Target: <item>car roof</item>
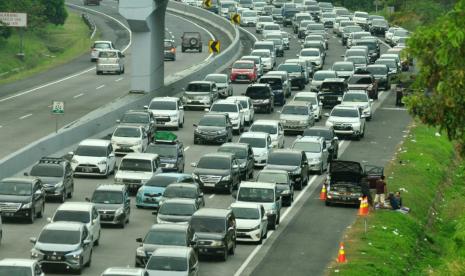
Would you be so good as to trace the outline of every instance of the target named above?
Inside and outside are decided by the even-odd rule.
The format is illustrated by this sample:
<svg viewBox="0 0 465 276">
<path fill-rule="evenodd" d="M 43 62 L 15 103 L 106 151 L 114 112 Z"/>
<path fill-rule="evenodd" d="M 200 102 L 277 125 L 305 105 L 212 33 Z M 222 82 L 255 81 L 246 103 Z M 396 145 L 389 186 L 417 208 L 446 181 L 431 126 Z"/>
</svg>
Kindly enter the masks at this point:
<svg viewBox="0 0 465 276">
<path fill-rule="evenodd" d="M 341 109 L 353 109 L 358 110 L 358 107 L 350 105 L 347 105 L 339 104 L 335 106 L 334 107 L 333 109 L 337 109 L 335 108 Z"/>
<path fill-rule="evenodd" d="M 234 202 L 229 206 L 232 208 L 244 208 L 259 209 L 261 204 L 249 202 Z"/>
<path fill-rule="evenodd" d="M 239 59 L 241 60 L 236 60 L 235 63 L 250 63 L 254 64 L 254 61 L 249 60 L 245 60 Z"/>
<path fill-rule="evenodd" d="M 98 139 L 85 139 L 79 143 L 79 146 L 107 146 L 112 143 L 111 142 L 110 140 Z"/>
<path fill-rule="evenodd" d="M 240 184 L 239 188 L 257 188 L 257 187 L 261 188 L 274 189 L 276 186 L 277 185 L 273 183 L 263 182 L 256 182 L 246 181 L 242 181 Z"/>
<path fill-rule="evenodd" d="M 213 104 L 233 104 L 235 105 L 240 104 L 238 102 L 233 99 L 231 99 L 225 98 L 227 99 L 223 99 L 215 101 Z"/>
<path fill-rule="evenodd" d="M 218 157 L 227 158 L 231 158 L 235 155 L 233 153 L 225 152 L 214 152 L 210 153 L 207 153 L 200 157 L 203 158 L 207 158 Z"/>
<path fill-rule="evenodd" d="M 107 268 L 103 273 L 103 275 L 107 274 L 114 275 L 114 274 L 121 275 L 129 276 L 144 275 L 142 274 L 146 271 L 144 269 L 140 268 L 119 267 L 109 267 L 111 268 Z"/>
<path fill-rule="evenodd" d="M 152 153 L 129 153 L 122 157 L 122 159 L 134 159 L 149 160 L 153 160 L 157 158 L 158 158 L 158 154 Z"/>
<path fill-rule="evenodd" d="M 150 101 L 177 101 L 180 99 L 177 97 L 155 97 Z"/>
<path fill-rule="evenodd" d="M 149 115 L 150 113 L 149 111 L 145 110 L 129 110 L 124 113 L 125 114 L 131 114 L 136 113 L 140 114 L 141 113 Z"/>
<path fill-rule="evenodd" d="M 227 74 L 213 73 L 209 74 L 208 73 L 206 77 L 211 76 L 223 77 L 227 77 Z"/>
<path fill-rule="evenodd" d="M 242 137 L 246 138 L 244 137 L 259 138 L 264 138 L 264 139 L 270 136 L 268 135 L 270 134 L 263 132 L 245 132 L 239 137 L 243 138 Z"/>
<path fill-rule="evenodd" d="M 157 256 L 176 257 L 187 258 L 187 257 L 192 249 L 191 247 L 160 247 L 154 251 L 152 255 L 153 257 Z"/>
<path fill-rule="evenodd" d="M 315 96 L 315 97 L 319 94 L 315 92 L 298 92 L 296 93 L 295 93 L 294 97 L 299 96 Z"/>
<path fill-rule="evenodd" d="M 322 81 L 324 82 L 341 82 L 341 83 L 345 82 L 345 79 L 341 78 L 327 78 Z"/>
<path fill-rule="evenodd" d="M 223 143 L 219 148 L 231 147 L 240 148 L 248 148 L 249 144 L 245 143 L 233 142 L 229 142 L 227 143 Z"/>
<path fill-rule="evenodd" d="M 302 151 L 300 150 L 296 150 L 288 148 L 284 148 L 286 149 L 274 149 L 270 154 L 270 155 L 273 154 L 291 154 L 302 155 Z"/>
<path fill-rule="evenodd" d="M 255 120 L 257 121 L 253 122 L 253 125 L 257 124 L 258 125 L 276 125 L 280 123 L 280 121 L 278 120 L 265 119 L 261 119 L 259 120 Z"/>
<path fill-rule="evenodd" d="M 231 212 L 231 211 L 227 209 L 213 208 L 202 208 L 198 210 L 191 216 L 194 217 L 216 217 L 223 218 Z"/>
<path fill-rule="evenodd" d="M 211 81 L 207 81 L 201 80 L 203 81 L 192 81 L 188 83 L 191 84 L 210 84 L 210 85 L 214 83 Z"/>
<path fill-rule="evenodd" d="M 0 182 L 11 182 L 26 183 L 30 183 L 32 186 L 33 181 L 38 179 L 37 177 L 29 176 L 21 176 L 19 177 L 11 177 L 5 178 L 0 180 Z"/>
<path fill-rule="evenodd" d="M 64 221 L 61 221 L 57 222 L 52 222 L 47 224 L 43 227 L 44 231 L 45 229 L 50 230 L 56 230 L 75 231 L 80 231 L 84 225 L 83 223 L 77 222 Z"/>
<path fill-rule="evenodd" d="M 167 224 L 163 223 L 162 224 L 158 223 L 159 224 L 154 224 L 150 227 L 150 231 L 157 230 L 165 230 L 182 232 L 186 232 L 190 225 L 186 224 L 185 224 L 165 223 Z"/>
<path fill-rule="evenodd" d="M 320 136 L 301 136 L 303 137 L 299 137 L 293 142 L 320 142 L 324 140 L 324 138 Z"/>
<path fill-rule="evenodd" d="M 120 192 L 124 191 L 125 188 L 124 185 L 114 184 L 101 184 L 94 190 L 99 191 L 116 191 Z"/>
<path fill-rule="evenodd" d="M 130 128 L 136 129 L 140 129 L 144 128 L 138 125 L 122 124 L 118 125 L 117 125 L 115 129 L 115 130 L 119 128 Z"/>
<path fill-rule="evenodd" d="M 286 104 L 284 105 L 287 106 L 302 106 L 307 107 L 309 106 L 309 102 L 297 101 L 291 101 Z"/>
<path fill-rule="evenodd" d="M 198 185 L 193 183 L 172 183 L 167 186 L 167 188 L 171 187 L 182 188 L 198 188 Z"/>
<path fill-rule="evenodd" d="M 367 96 L 368 98 L 368 96 L 365 90 L 350 90 L 346 92 L 345 95 L 350 94 L 348 95 L 353 94 L 362 94 Z"/>
<path fill-rule="evenodd" d="M 258 174 L 264 173 L 265 172 L 275 174 L 287 174 L 288 176 L 288 172 L 284 170 L 272 169 L 265 169 L 261 170 Z"/>
<path fill-rule="evenodd" d="M 170 199 L 166 199 L 163 203 L 163 205 L 171 203 L 181 204 L 185 204 L 196 205 L 196 201 L 195 199 L 187 198 L 168 198 Z"/>
<path fill-rule="evenodd" d="M 0 260 L 0 266 L 12 266 L 23 267 L 25 266 L 32 267 L 33 264 L 38 262 L 35 260 L 29 259 L 11 258 L 7 258 Z"/>
<path fill-rule="evenodd" d="M 94 206 L 94 204 L 89 202 L 64 202 L 66 203 L 62 203 L 57 209 L 58 210 L 64 210 L 83 211 L 88 211 L 90 212 Z"/>
</svg>

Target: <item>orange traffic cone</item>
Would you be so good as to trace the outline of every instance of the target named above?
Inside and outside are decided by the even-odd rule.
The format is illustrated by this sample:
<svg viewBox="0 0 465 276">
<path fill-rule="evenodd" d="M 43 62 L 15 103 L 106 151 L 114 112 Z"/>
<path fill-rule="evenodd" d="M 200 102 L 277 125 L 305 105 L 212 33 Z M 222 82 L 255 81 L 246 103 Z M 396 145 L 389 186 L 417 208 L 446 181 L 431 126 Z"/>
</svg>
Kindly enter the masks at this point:
<svg viewBox="0 0 465 276">
<path fill-rule="evenodd" d="M 341 241 L 340 246 L 338 256 L 337 262 L 340 263 L 346 263 L 347 261 L 345 254 L 344 247 L 343 241 L 342 243 Z"/>
<path fill-rule="evenodd" d="M 367 197 L 363 197 L 360 203 L 360 205 L 358 214 L 361 216 L 367 216 L 369 212 L 368 200 Z"/>
<path fill-rule="evenodd" d="M 327 196 L 326 186 L 327 185 L 323 184 L 320 194 L 320 200 L 325 201 Z"/>
</svg>

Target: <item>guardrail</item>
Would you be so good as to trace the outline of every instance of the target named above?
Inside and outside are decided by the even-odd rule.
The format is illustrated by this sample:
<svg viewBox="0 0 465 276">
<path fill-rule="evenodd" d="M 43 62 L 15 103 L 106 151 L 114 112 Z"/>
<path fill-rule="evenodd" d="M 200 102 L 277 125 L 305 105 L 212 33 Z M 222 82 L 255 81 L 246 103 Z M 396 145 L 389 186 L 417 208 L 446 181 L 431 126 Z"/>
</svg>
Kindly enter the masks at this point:
<svg viewBox="0 0 465 276">
<path fill-rule="evenodd" d="M 217 15 L 202 9 L 171 1 L 170 1 L 168 11 L 188 17 L 203 21 L 214 29 L 222 30 L 231 40 L 229 47 L 215 57 L 201 63 L 169 77 L 165 79 L 165 87 L 147 94 L 130 94 L 119 98 L 98 109 L 93 111 L 74 122 L 58 130 L 58 133 L 53 133 L 34 142 L 16 152 L 11 154 L 0 160 L 0 179 L 14 175 L 35 163 L 39 159 L 44 156 L 51 155 L 62 149 L 69 147 L 89 137 L 97 134 L 109 128 L 114 125 L 116 120 L 121 118 L 125 111 L 132 109 L 140 109 L 149 102 L 152 97 L 157 96 L 175 95 L 177 93 L 191 81 L 201 79 L 207 74 L 220 70 L 224 70 L 240 53 L 239 31 L 227 20 Z"/>
<path fill-rule="evenodd" d="M 96 26 L 94 22 L 90 18 L 88 15 L 83 13 L 82 15 L 81 13 L 81 17 L 84 22 L 88 27 L 90 31 L 90 33 L 89 33 L 91 38 L 93 37 L 96 31 Z"/>
</svg>

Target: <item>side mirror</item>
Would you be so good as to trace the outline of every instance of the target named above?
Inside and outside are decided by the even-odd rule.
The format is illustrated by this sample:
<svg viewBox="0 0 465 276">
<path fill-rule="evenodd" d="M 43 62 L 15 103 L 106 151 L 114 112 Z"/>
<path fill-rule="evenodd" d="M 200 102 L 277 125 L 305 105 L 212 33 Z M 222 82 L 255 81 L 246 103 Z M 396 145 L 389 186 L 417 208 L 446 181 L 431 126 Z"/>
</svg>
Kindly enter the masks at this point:
<svg viewBox="0 0 465 276">
<path fill-rule="evenodd" d="M 93 219 L 92 222 L 92 224 L 96 224 L 97 223 L 97 219 Z"/>
<path fill-rule="evenodd" d="M 91 244 L 92 241 L 88 239 L 84 240 L 83 243 L 84 245 L 88 245 Z"/>
<path fill-rule="evenodd" d="M 201 192 L 198 196 L 199 198 L 203 198 L 204 197 L 204 193 Z"/>
<path fill-rule="evenodd" d="M 152 120 L 151 119 L 150 124 L 155 124 L 155 122 L 156 121 Z"/>
<path fill-rule="evenodd" d="M 344 55 L 339 56 L 343 58 L 346 56 Z"/>
<path fill-rule="evenodd" d="M 179 106 L 179 110 L 184 110 L 184 107 L 183 106 Z"/>
<path fill-rule="evenodd" d="M 109 157 L 115 157 L 115 152 L 114 154 L 113 152 L 109 154 Z"/>
<path fill-rule="evenodd" d="M 299 57 L 299 54 L 296 54 L 296 57 Z"/>
<path fill-rule="evenodd" d="M 30 239 L 29 239 L 31 243 L 35 244 L 37 242 L 37 238 L 35 237 L 30 237 Z"/>
<path fill-rule="evenodd" d="M 373 102 L 374 100 L 373 99 L 369 99 L 369 102 Z"/>
<path fill-rule="evenodd" d="M 143 105 L 144 109 L 148 110 L 146 109 L 148 109 L 148 105 L 144 105 L 144 107 Z"/>
<path fill-rule="evenodd" d="M 228 232 L 233 231 L 236 229 L 233 227 L 229 227 L 228 230 Z"/>
<path fill-rule="evenodd" d="M 279 201 L 280 200 L 281 196 L 282 195 L 276 195 L 276 199 L 274 200 Z"/>
<path fill-rule="evenodd" d="M 240 167 L 237 165 L 233 165 L 232 168 L 234 169 L 238 169 Z"/>
<path fill-rule="evenodd" d="M 143 241 L 143 239 L 141 238 L 136 238 L 136 242 L 142 243 Z"/>
<path fill-rule="evenodd" d="M 72 152 L 68 152 L 68 155 L 73 156 L 74 154 L 74 152 L 70 151 Z"/>
<path fill-rule="evenodd" d="M 193 124 L 194 127 L 198 127 L 198 125 L 197 124 Z"/>
<path fill-rule="evenodd" d="M 336 141 L 340 140 L 339 139 L 336 135 L 333 139 Z"/>
<path fill-rule="evenodd" d="M 197 163 L 196 162 L 192 162 L 191 165 L 191 167 L 197 167 Z"/>
<path fill-rule="evenodd" d="M 126 56 L 123 54 L 121 54 L 121 57 L 124 58 Z"/>
<path fill-rule="evenodd" d="M 122 121 L 118 119 L 117 121 L 116 119 L 116 123 L 120 123 Z"/>
<path fill-rule="evenodd" d="M 86 197 L 85 200 L 85 201 L 90 202 L 91 201 L 90 198 Z"/>
<path fill-rule="evenodd" d="M 49 216 L 47 219 L 48 224 L 49 223 L 53 222 L 52 221 L 52 220 Z"/>
<path fill-rule="evenodd" d="M 30 175 L 26 172 L 25 171 L 23 175 L 25 176 L 29 176 Z"/>
<path fill-rule="evenodd" d="M 331 115 L 328 113 L 324 113 L 325 118 L 326 117 L 329 117 Z"/>
</svg>

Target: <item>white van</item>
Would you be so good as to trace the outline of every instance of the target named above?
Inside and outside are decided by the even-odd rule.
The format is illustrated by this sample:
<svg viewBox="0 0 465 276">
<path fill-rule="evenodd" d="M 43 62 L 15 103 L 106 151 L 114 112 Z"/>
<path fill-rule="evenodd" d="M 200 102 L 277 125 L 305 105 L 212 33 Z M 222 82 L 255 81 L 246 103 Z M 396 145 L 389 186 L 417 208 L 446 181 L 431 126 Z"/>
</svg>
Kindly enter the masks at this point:
<svg viewBox="0 0 465 276">
<path fill-rule="evenodd" d="M 158 154 L 148 153 L 129 153 L 121 159 L 121 161 L 117 171 L 115 175 L 115 184 L 123 184 L 127 186 L 128 190 L 132 191 L 136 191 L 144 184 L 155 175 L 162 172 L 160 165 L 160 159 Z"/>
</svg>

